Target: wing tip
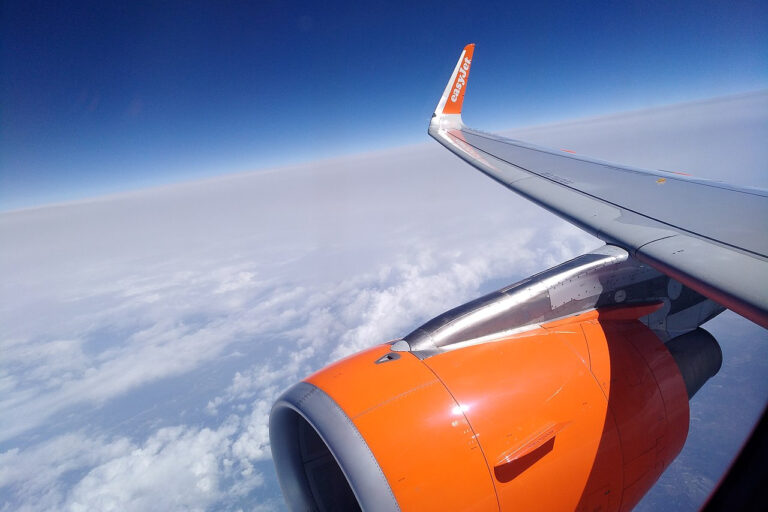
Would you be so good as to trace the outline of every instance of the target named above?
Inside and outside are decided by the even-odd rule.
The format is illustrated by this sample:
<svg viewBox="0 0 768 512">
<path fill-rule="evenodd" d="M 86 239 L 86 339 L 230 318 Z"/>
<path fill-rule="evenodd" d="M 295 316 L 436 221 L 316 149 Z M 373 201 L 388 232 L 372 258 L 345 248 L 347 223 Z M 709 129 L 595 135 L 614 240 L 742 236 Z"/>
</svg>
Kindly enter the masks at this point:
<svg viewBox="0 0 768 512">
<path fill-rule="evenodd" d="M 475 43 L 469 43 L 463 48 L 450 79 L 436 108 L 433 115 L 433 119 L 445 116 L 451 116 L 461 124 L 460 116 L 462 111 L 463 102 L 474 52 Z"/>
</svg>

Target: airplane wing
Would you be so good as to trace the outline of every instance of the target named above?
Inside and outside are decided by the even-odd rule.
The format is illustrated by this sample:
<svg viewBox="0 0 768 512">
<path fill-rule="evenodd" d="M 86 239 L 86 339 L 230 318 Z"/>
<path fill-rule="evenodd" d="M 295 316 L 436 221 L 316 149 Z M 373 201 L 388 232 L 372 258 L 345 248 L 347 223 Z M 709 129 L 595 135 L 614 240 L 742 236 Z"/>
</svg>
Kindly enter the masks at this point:
<svg viewBox="0 0 768 512">
<path fill-rule="evenodd" d="M 683 284 L 768 329 L 768 190 L 737 187 L 714 181 L 696 179 L 679 174 L 628 167 L 526 143 L 467 128 L 462 122 L 461 111 L 475 45 L 471 44 L 465 47 L 434 113 L 428 131 L 433 138 L 471 165 L 503 185 L 608 243 L 622 247 L 632 255 Z"/>
<path fill-rule="evenodd" d="M 543 148 L 465 128 L 460 117 L 474 47 L 465 47 L 431 121 L 429 133 L 454 153 L 495 180 L 607 242 L 605 246 L 446 311 L 401 338 L 356 353 L 317 372 L 283 392 L 270 413 L 270 444 L 277 474 L 288 505 L 295 510 L 630 510 L 658 479 L 684 446 L 690 420 L 689 400 L 722 366 L 722 352 L 715 338 L 699 326 L 728 307 L 764 326 L 768 326 L 768 264 L 768 193 L 665 173 L 631 168 Z M 763 475 L 748 462 L 757 458 L 740 465 L 736 475 Z M 733 492 L 720 499 L 730 504 Z"/>
</svg>

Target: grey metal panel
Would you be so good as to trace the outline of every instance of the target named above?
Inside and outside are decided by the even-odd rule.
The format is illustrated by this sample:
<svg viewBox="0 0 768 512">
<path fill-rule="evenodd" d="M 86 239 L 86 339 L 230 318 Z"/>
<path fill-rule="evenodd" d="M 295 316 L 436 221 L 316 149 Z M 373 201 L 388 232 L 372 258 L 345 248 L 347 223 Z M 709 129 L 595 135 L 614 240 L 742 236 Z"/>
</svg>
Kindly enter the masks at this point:
<svg viewBox="0 0 768 512">
<path fill-rule="evenodd" d="M 628 253 L 619 247 L 605 246 L 595 251 L 581 256 L 497 291 L 493 292 L 448 311 L 432 319 L 408 335 L 403 339 L 412 351 L 421 351 L 445 348 L 484 338 L 496 338 L 509 330 L 555 319 L 594 308 L 600 300 L 604 290 L 603 284 L 622 271 L 644 274 L 638 267 L 636 261 L 628 262 Z M 645 267 L 653 277 L 661 275 L 654 270 Z M 615 290 L 610 290 L 611 298 Z"/>
<path fill-rule="evenodd" d="M 768 298 L 766 298 L 768 286 L 768 264 L 762 259 L 690 236 L 682 234 L 650 243 L 640 248 L 635 256 L 702 294 L 768 328 Z"/>
<path fill-rule="evenodd" d="M 536 328 L 548 322 L 592 310 L 624 305 L 659 303 L 658 309 L 640 319 L 663 340 L 672 339 L 697 328 L 703 323 L 723 311 L 724 307 L 637 259 L 632 257 L 623 248 L 607 245 L 452 309 L 430 320 L 391 346 L 393 351 L 412 351 L 417 357 L 424 359 L 448 350 L 454 350 L 477 344 L 495 342 Z"/>
<path fill-rule="evenodd" d="M 684 284 L 763 326 L 768 327 L 768 298 L 766 272 L 768 266 L 768 191 L 756 189 L 743 189 L 715 182 L 679 178 L 666 173 L 624 167 L 537 147 L 464 128 L 458 120 L 438 118 L 430 124 L 429 133 L 444 146 L 492 178 L 530 200 L 605 241 L 622 247 L 659 270 L 678 279 Z"/>
<path fill-rule="evenodd" d="M 707 331 L 701 328 L 697 329 L 670 341 L 666 345 L 677 365 L 686 387 L 689 401 L 707 380 L 715 376 L 722 366 L 722 350 L 716 339 Z"/>
<path fill-rule="evenodd" d="M 292 423 L 293 412 L 298 413 L 313 427 L 330 450 L 343 472 L 363 510 L 384 512 L 399 511 L 399 506 L 378 463 L 364 439 L 350 419 L 331 397 L 315 386 L 301 381 L 287 390 L 274 404 L 270 417 L 269 430 L 273 456 L 283 494 L 293 510 L 314 510 L 314 504 L 310 500 L 309 484 L 303 471 L 296 471 L 302 464 L 298 454 L 298 444 Z"/>
<path fill-rule="evenodd" d="M 688 232 L 763 256 L 768 256 L 768 192 L 756 189 L 740 189 L 710 181 L 696 180 L 665 173 L 654 173 L 572 156 L 478 133 L 470 130 L 461 130 L 465 141 L 474 147 L 553 182 L 561 184 L 622 208 Z"/>
<path fill-rule="evenodd" d="M 643 216 L 607 202 L 601 201 L 579 191 L 517 167 L 488 153 L 478 153 L 475 148 L 463 142 L 463 132 L 456 130 L 429 131 L 440 142 L 463 159 L 495 180 L 526 198 L 605 241 L 629 249 L 635 248 L 655 240 L 676 234 L 676 230 L 671 227 L 651 220 Z"/>
</svg>

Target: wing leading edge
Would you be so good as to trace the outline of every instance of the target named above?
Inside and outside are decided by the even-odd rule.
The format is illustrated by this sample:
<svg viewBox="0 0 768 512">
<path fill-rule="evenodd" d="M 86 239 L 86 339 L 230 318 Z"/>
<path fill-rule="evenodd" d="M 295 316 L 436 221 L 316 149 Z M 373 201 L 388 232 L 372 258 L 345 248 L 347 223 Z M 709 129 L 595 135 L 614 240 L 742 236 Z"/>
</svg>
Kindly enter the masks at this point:
<svg viewBox="0 0 768 512">
<path fill-rule="evenodd" d="M 533 145 L 467 128 L 462 122 L 461 111 L 475 45 L 466 45 L 429 124 L 429 134 L 448 149 L 494 180 L 608 243 L 622 247 L 634 256 L 695 290 L 764 327 L 768 327 L 768 190 L 735 187 L 721 183 L 623 166 Z"/>
</svg>

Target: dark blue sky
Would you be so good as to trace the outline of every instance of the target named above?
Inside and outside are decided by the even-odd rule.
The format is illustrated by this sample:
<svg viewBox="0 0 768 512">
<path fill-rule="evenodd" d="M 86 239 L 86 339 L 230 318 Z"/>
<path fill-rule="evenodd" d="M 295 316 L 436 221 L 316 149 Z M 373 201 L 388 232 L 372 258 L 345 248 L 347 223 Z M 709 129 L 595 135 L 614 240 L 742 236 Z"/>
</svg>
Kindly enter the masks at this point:
<svg viewBox="0 0 768 512">
<path fill-rule="evenodd" d="M 300 2 L 64 2 L 5 1 L 2 8 L 0 94 L 0 211 L 215 175 L 244 171 L 338 155 L 426 141 L 426 125 L 463 44 L 477 43 L 470 90 L 465 103 L 465 121 L 482 129 L 499 129 L 768 88 L 768 8 L 766 2 L 533 2 L 529 5 L 459 2 L 385 4 Z"/>
</svg>

